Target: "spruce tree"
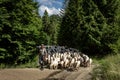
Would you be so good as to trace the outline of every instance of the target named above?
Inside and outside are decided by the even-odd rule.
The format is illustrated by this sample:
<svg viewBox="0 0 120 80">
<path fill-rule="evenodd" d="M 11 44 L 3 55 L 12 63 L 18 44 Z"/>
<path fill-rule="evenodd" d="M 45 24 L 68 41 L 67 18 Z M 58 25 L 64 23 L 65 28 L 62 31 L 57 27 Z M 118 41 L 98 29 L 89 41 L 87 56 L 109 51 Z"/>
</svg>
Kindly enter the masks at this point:
<svg viewBox="0 0 120 80">
<path fill-rule="evenodd" d="M 60 16 L 58 15 L 51 15 L 50 18 L 50 30 L 51 36 L 50 34 L 51 39 L 51 43 L 52 45 L 56 45 L 57 43 L 58 34 L 60 21 Z"/>
<path fill-rule="evenodd" d="M 120 23 L 118 23 L 120 18 L 118 13 L 120 13 L 119 5 L 120 5 L 119 0 L 104 0 L 101 2 L 97 0 L 69 0 L 66 5 L 65 8 L 64 15 L 63 13 L 63 18 L 61 24 L 58 42 L 61 45 L 66 45 L 66 46 L 78 48 L 80 51 L 85 52 L 85 53 L 90 55 L 95 54 L 107 54 L 115 51 L 113 50 L 115 49 L 119 49 L 115 47 L 115 45 L 119 38 L 120 33 L 120 29 L 118 25 Z"/>
<path fill-rule="evenodd" d="M 25 63 L 29 61 L 33 61 L 30 59 L 33 59 L 35 55 L 36 45 L 40 43 L 38 40 L 39 40 L 41 34 L 40 33 L 41 25 L 42 27 L 41 21 L 38 14 L 38 9 L 37 11 L 38 6 L 36 2 L 34 2 L 31 0 L 19 0 L 21 1 L 15 0 L 2 0 L 0 3 L 0 36 L 0 63 Z"/>
<path fill-rule="evenodd" d="M 102 42 L 103 52 L 109 51 L 106 53 L 111 53 L 111 52 L 115 53 L 119 53 L 118 52 L 120 46 L 117 46 L 120 44 L 116 42 L 120 41 L 119 40 L 120 36 L 120 29 L 119 25 L 120 17 L 120 1 L 118 0 L 101 0 L 103 1 L 92 0 L 96 3 L 94 4 L 97 4 L 99 10 L 102 14 L 106 21 L 106 28 L 104 28 L 104 29 L 101 41 Z"/>
<path fill-rule="evenodd" d="M 74 43 L 76 38 L 75 37 L 76 31 L 75 30 L 79 25 L 80 27 L 80 23 L 82 23 L 82 19 L 84 18 L 80 15 L 78 14 L 83 14 L 83 12 L 81 6 L 79 6 L 81 3 L 81 1 L 77 0 L 73 1 L 75 0 L 69 0 L 69 2 L 67 4 L 65 8 L 65 13 L 64 11 L 63 18 L 61 24 L 60 31 L 59 35 L 58 42 L 60 45 L 66 45 L 70 47 L 76 46 L 74 45 L 77 43 Z"/>
<path fill-rule="evenodd" d="M 58 29 L 59 23 L 60 19 L 59 21 L 59 16 L 57 15 L 53 15 L 49 16 L 47 10 L 45 10 L 44 15 L 42 17 L 42 23 L 43 27 L 42 25 L 42 31 L 43 33 L 46 38 L 43 43 L 53 45 L 57 44 L 57 39 Z"/>
<path fill-rule="evenodd" d="M 45 32 L 49 35 L 50 34 L 49 30 L 49 26 L 50 22 L 49 17 L 47 10 L 46 9 L 42 18 L 43 31 Z"/>
</svg>

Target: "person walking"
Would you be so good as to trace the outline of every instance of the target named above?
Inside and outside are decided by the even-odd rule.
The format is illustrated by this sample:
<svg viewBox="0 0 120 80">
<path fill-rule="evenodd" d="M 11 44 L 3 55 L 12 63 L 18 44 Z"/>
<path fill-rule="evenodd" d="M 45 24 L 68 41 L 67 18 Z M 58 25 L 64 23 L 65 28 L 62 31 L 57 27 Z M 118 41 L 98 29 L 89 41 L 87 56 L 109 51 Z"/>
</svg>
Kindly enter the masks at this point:
<svg viewBox="0 0 120 80">
<path fill-rule="evenodd" d="M 39 48 L 39 59 L 40 69 L 43 70 L 44 68 L 44 58 L 47 53 L 46 49 L 44 45 L 45 44 L 41 44 L 41 46 Z"/>
</svg>

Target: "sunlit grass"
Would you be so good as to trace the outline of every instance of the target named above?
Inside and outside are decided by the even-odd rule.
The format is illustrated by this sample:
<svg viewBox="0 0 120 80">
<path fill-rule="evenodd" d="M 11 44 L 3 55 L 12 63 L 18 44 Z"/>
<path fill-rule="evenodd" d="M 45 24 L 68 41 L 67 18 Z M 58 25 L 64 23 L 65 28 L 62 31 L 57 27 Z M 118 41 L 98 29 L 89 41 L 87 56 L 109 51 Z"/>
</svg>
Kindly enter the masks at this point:
<svg viewBox="0 0 120 80">
<path fill-rule="evenodd" d="M 34 59 L 29 61 L 29 62 L 22 64 L 2 64 L 4 63 L 0 64 L 0 69 L 9 68 L 36 68 L 38 65 L 38 57 L 37 55 Z"/>
<path fill-rule="evenodd" d="M 104 58 L 106 59 L 101 60 L 101 62 L 99 66 L 94 69 L 93 74 L 93 80 L 120 80 L 120 54 L 116 54 L 118 55 L 111 55 Z"/>
</svg>

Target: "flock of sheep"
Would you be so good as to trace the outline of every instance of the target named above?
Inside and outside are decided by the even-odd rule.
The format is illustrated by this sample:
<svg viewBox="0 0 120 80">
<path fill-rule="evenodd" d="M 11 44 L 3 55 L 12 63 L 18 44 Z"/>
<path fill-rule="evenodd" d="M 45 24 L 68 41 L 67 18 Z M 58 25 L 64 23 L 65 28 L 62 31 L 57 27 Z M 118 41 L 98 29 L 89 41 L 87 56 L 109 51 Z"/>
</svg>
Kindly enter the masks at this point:
<svg viewBox="0 0 120 80">
<path fill-rule="evenodd" d="M 81 66 L 83 67 L 87 67 L 91 66 L 92 62 L 92 59 L 85 54 L 80 52 L 76 49 L 72 48 L 68 48 L 63 46 L 45 46 L 47 53 L 44 57 L 44 61 L 45 65 L 46 65 L 51 69 L 59 69 L 57 68 L 62 69 L 73 69 L 78 70 L 80 66 L 81 68 Z"/>
</svg>

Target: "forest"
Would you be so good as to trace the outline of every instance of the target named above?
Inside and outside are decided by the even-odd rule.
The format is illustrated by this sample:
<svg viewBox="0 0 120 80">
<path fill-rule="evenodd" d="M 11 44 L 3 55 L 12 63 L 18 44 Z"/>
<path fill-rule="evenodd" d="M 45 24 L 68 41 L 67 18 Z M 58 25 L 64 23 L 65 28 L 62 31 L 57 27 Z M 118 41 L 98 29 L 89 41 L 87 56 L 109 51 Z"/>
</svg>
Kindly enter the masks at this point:
<svg viewBox="0 0 120 80">
<path fill-rule="evenodd" d="M 78 49 L 80 51 L 93 57 L 104 57 L 105 55 L 114 54 L 119 54 L 120 52 L 120 0 L 65 0 L 63 7 L 65 9 L 60 11 L 62 12 L 58 15 L 51 15 L 49 16 L 47 11 L 46 9 L 43 16 L 42 16 L 38 14 L 38 10 L 39 4 L 33 0 L 0 0 L 0 64 L 24 64 L 29 62 L 33 62 L 33 61 L 38 54 L 36 49 L 36 45 L 37 46 L 41 44 L 50 45 L 58 45 L 70 47 Z"/>
</svg>

